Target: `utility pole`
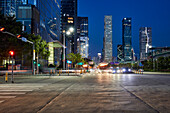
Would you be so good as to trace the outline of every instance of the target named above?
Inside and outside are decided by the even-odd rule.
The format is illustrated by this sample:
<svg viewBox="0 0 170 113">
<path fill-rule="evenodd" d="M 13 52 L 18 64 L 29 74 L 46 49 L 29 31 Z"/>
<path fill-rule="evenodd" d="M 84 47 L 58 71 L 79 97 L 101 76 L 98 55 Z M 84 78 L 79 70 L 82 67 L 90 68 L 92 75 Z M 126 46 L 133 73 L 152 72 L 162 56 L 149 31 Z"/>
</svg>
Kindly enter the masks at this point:
<svg viewBox="0 0 170 113">
<path fill-rule="evenodd" d="M 64 46 L 63 49 L 63 70 L 65 70 L 65 48 Z M 65 47 L 65 34 L 66 36 L 65 31 L 65 30 L 63 30 L 63 43 Z"/>
</svg>

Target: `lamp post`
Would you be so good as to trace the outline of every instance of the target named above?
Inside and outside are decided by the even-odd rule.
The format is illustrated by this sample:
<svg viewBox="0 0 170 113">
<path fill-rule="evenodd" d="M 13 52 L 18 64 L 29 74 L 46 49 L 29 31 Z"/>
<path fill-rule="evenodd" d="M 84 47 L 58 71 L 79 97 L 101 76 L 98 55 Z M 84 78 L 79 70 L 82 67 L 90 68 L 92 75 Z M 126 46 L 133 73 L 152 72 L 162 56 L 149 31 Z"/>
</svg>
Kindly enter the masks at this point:
<svg viewBox="0 0 170 113">
<path fill-rule="evenodd" d="M 66 47 L 65 49 L 65 43 L 66 35 L 70 35 L 74 30 L 73 26 L 72 28 L 71 26 L 68 31 L 63 30 L 63 46 L 64 44 L 63 51 L 63 70 L 65 70 L 65 65 L 66 67 L 65 60 L 66 62 L 65 53 L 66 55 L 65 51 Z"/>
<path fill-rule="evenodd" d="M 65 70 L 65 30 L 63 30 L 63 45 L 64 43 L 63 52 L 63 70 Z"/>
</svg>

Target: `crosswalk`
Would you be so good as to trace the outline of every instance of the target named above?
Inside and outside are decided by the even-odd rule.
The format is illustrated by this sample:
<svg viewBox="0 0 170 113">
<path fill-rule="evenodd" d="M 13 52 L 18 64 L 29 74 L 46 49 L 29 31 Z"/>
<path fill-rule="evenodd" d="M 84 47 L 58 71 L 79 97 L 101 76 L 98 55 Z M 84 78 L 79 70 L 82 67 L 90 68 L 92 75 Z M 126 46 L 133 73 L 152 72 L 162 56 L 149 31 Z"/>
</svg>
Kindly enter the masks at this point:
<svg viewBox="0 0 170 113">
<path fill-rule="evenodd" d="M 20 96 L 32 91 L 38 90 L 43 87 L 49 84 L 45 83 L 23 83 L 21 84 L 0 84 L 0 104 L 8 100 L 8 99 L 17 98 L 15 97 Z"/>
</svg>

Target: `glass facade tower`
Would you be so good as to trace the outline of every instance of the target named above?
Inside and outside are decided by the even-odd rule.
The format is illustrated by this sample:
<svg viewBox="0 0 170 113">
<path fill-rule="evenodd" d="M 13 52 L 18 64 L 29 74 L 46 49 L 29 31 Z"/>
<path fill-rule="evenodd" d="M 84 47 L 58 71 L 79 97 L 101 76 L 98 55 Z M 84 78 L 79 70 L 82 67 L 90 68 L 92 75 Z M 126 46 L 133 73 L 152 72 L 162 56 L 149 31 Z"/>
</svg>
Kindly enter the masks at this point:
<svg viewBox="0 0 170 113">
<path fill-rule="evenodd" d="M 131 18 L 123 18 L 122 23 L 122 37 L 123 45 L 122 43 L 123 51 L 123 59 L 125 62 L 130 61 L 132 61 L 132 43 L 131 39 L 132 41 L 131 26 Z"/>
<path fill-rule="evenodd" d="M 105 15 L 104 22 L 104 45 L 103 43 L 104 47 L 104 61 L 110 63 L 108 62 L 112 62 L 112 16 L 108 15 L 106 17 Z"/>
<path fill-rule="evenodd" d="M 67 45 L 66 53 L 68 54 L 72 52 L 75 53 L 77 53 L 77 0 L 61 0 L 61 32 L 62 34 L 64 29 L 66 31 L 71 27 L 75 28 L 74 29 L 74 31 L 70 36 L 66 36 L 66 47 Z M 60 40 L 63 41 L 62 36 Z"/>
<path fill-rule="evenodd" d="M 77 20 L 77 37 L 78 35 L 77 42 L 77 52 L 81 54 L 83 58 L 88 58 L 89 43 L 88 32 L 88 17 L 78 17 Z"/>
<path fill-rule="evenodd" d="M 147 53 L 149 53 L 149 47 L 152 46 L 152 28 L 150 27 L 141 27 L 139 31 L 139 37 L 140 43 L 139 41 L 140 49 L 140 60 L 142 61 L 147 59 Z"/>
<path fill-rule="evenodd" d="M 16 10 L 18 5 L 21 4 L 22 4 L 22 0 L 0 0 L 0 12 L 5 16 L 16 16 Z"/>
</svg>

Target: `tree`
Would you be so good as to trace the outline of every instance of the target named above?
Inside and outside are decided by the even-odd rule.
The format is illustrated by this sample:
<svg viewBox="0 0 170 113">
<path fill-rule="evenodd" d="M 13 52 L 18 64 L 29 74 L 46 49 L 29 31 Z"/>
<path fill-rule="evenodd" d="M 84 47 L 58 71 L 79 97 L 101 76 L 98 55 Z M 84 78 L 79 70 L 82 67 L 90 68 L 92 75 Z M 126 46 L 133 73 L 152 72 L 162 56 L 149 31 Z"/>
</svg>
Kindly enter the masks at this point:
<svg viewBox="0 0 170 113">
<path fill-rule="evenodd" d="M 37 35 L 31 34 L 24 34 L 22 35 L 28 38 L 28 40 L 29 40 L 33 42 L 34 42 L 35 46 L 35 49 L 37 61 L 38 64 L 38 59 L 41 58 L 39 59 L 43 59 L 47 60 L 50 55 L 50 53 L 48 49 L 47 50 L 48 46 L 48 45 L 46 41 L 41 39 L 43 38 L 39 35 L 35 36 Z M 32 50 L 32 46 L 29 46 L 29 49 Z"/>
<path fill-rule="evenodd" d="M 83 58 L 82 60 L 82 56 L 78 53 L 79 54 L 70 53 L 67 55 L 67 59 L 71 61 L 72 61 L 73 65 L 73 67 L 76 63 L 83 62 L 84 63 L 85 62 Z"/>
<path fill-rule="evenodd" d="M 27 60 L 31 61 L 32 57 L 31 52 L 32 54 L 32 44 L 31 44 L 24 42 L 23 41 L 18 39 L 17 36 L 19 34 L 22 36 L 20 37 L 24 37 L 31 41 L 35 43 L 35 46 L 37 58 L 48 59 L 50 53 L 47 48 L 48 48 L 48 45 L 46 41 L 42 39 L 39 35 L 35 36 L 34 34 L 30 34 L 24 33 L 22 31 L 22 23 L 18 22 L 17 22 L 15 17 L 4 17 L 4 16 L 0 14 L 0 27 L 4 27 L 6 31 L 15 35 L 16 36 L 12 36 L 6 33 L 0 32 L 0 58 L 1 64 L 3 59 L 8 59 L 9 55 L 9 53 L 7 53 L 11 50 L 14 50 L 17 56 L 17 58 L 22 60 L 23 63 L 24 54 L 26 57 L 27 55 Z"/>
<path fill-rule="evenodd" d="M 1 61 L 0 63 L 2 63 L 3 58 L 4 59 L 8 59 L 9 55 L 9 53 L 7 53 L 11 50 L 13 50 L 16 52 L 14 53 L 20 54 L 23 48 L 24 42 L 23 42 L 20 40 L 19 40 L 13 36 L 10 35 L 5 33 L 0 32 L 0 58 L 1 58 L 0 61 Z M 4 17 L 1 13 L 0 15 L 0 27 L 4 27 L 6 29 L 3 31 L 7 31 L 15 35 L 23 33 L 22 32 L 22 24 L 20 22 L 16 22 L 16 21 L 15 17 Z"/>
</svg>

